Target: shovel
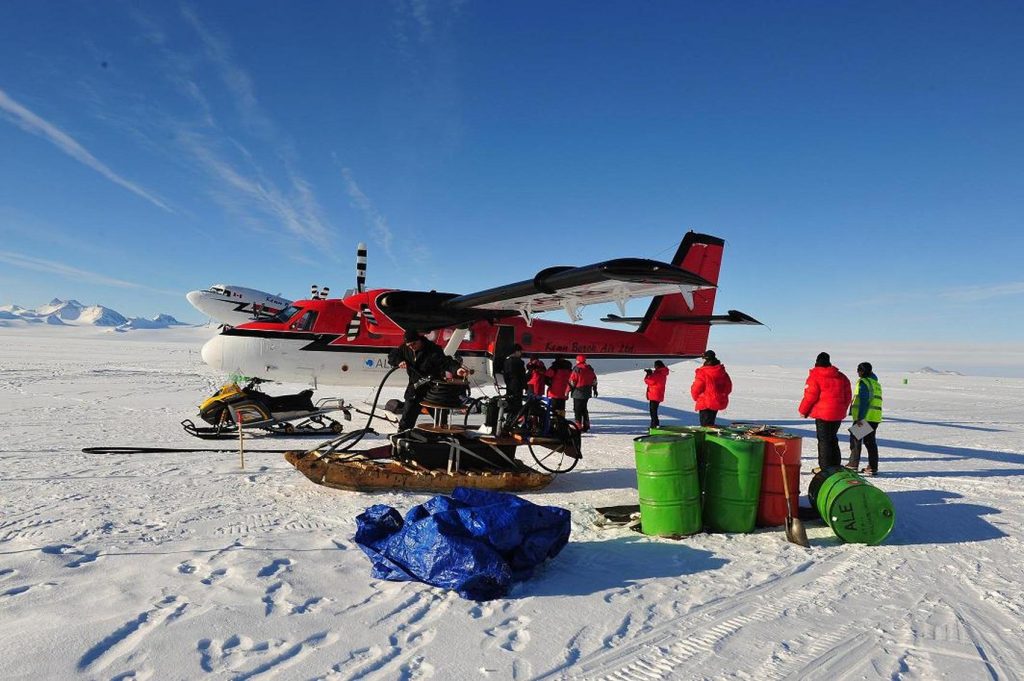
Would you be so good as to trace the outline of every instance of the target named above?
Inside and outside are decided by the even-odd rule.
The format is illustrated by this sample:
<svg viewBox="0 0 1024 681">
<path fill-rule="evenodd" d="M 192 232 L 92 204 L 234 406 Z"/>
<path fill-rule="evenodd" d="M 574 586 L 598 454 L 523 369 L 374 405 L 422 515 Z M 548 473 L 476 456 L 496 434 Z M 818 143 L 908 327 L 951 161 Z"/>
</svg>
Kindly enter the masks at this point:
<svg viewBox="0 0 1024 681">
<path fill-rule="evenodd" d="M 810 547 L 809 541 L 804 527 L 801 520 L 792 516 L 792 509 L 788 481 L 785 470 L 784 457 L 781 451 L 779 453 L 786 505 L 786 537 L 789 542 L 805 547 Z"/>
</svg>

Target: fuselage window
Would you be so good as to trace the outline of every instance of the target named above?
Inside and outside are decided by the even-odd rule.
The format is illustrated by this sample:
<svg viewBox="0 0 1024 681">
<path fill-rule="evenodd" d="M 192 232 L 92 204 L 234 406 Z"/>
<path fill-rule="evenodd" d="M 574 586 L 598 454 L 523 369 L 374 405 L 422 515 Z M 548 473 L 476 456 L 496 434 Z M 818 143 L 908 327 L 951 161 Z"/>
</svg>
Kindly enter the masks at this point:
<svg viewBox="0 0 1024 681">
<path fill-rule="evenodd" d="M 304 313 L 292 326 L 295 330 L 302 331 L 312 331 L 317 316 L 317 312 L 311 310 Z"/>
<path fill-rule="evenodd" d="M 282 310 L 273 317 L 271 321 L 278 323 L 286 323 L 299 312 L 303 309 L 293 305 L 294 306 L 289 306 Z"/>
<path fill-rule="evenodd" d="M 521 344 L 525 346 L 532 345 L 532 333 L 526 332 L 521 337 Z"/>
</svg>

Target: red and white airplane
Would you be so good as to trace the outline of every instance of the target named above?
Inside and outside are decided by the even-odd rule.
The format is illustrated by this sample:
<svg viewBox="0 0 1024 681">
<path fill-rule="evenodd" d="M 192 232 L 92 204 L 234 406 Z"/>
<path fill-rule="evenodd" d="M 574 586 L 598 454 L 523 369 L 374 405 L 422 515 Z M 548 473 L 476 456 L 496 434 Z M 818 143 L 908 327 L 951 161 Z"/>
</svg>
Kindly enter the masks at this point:
<svg viewBox="0 0 1024 681">
<path fill-rule="evenodd" d="M 685 235 L 671 263 L 635 258 L 616 259 L 581 267 L 562 266 L 544 269 L 531 279 L 464 295 L 447 293 L 385 289 L 365 290 L 365 247 L 361 245 L 357 288 L 338 300 L 320 296 L 293 302 L 273 318 L 250 321 L 224 330 L 204 345 L 201 358 L 210 366 L 226 372 L 284 382 L 308 382 L 314 385 L 377 386 L 388 369 L 388 351 L 401 344 L 404 331 L 411 328 L 434 338 L 450 355 L 456 353 L 477 379 L 496 376 L 515 343 L 521 344 L 525 357 L 536 355 L 547 362 L 557 355 L 585 354 L 599 374 L 647 367 L 656 359 L 671 362 L 700 356 L 705 349 L 712 324 L 761 324 L 750 316 L 732 309 L 725 315 L 713 315 L 713 305 L 725 241 L 716 237 L 690 232 Z M 577 324 L 583 306 L 615 302 L 624 316 L 627 300 L 654 296 L 643 318 L 610 315 L 603 320 L 636 325 L 629 331 Z M 539 319 L 536 314 L 565 309 L 573 324 Z"/>
</svg>

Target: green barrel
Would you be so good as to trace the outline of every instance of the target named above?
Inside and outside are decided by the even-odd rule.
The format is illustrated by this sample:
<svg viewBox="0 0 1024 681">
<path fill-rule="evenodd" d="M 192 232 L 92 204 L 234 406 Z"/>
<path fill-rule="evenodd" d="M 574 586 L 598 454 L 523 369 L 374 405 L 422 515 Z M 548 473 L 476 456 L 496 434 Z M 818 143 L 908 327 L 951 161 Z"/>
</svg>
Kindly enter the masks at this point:
<svg viewBox="0 0 1024 681">
<path fill-rule="evenodd" d="M 843 467 L 831 467 L 819 471 L 812 480 L 808 489 L 808 497 L 821 516 L 839 538 L 848 543 L 879 544 L 889 535 L 895 524 L 895 512 L 891 500 L 883 491 L 855 472 Z"/>
<path fill-rule="evenodd" d="M 660 536 L 679 536 L 693 534 L 702 530 L 700 495 L 697 473 L 695 441 L 693 436 L 685 434 L 669 435 L 652 435 L 635 438 L 634 443 L 642 530 L 644 534 Z"/>
<path fill-rule="evenodd" d="M 728 433 L 712 434 L 708 433 L 705 437 L 704 507 L 703 511 L 705 524 L 710 531 L 731 532 L 750 532 L 754 530 L 760 493 L 764 455 L 764 440 Z"/>
<path fill-rule="evenodd" d="M 735 430 L 729 427 L 681 425 L 664 425 L 650 428 L 649 435 L 671 435 L 688 434 L 693 436 L 695 441 L 699 486 L 702 496 L 706 488 L 704 478 L 707 469 L 705 455 L 705 435 L 710 434 L 718 434 L 725 433 L 742 434 L 741 431 Z"/>
<path fill-rule="evenodd" d="M 717 434 L 721 433 L 742 434 L 746 432 L 746 429 L 736 428 L 729 426 L 700 426 L 678 425 L 664 425 L 649 428 L 649 434 L 652 435 L 692 434 L 701 440 L 706 433 Z"/>
<path fill-rule="evenodd" d="M 699 489 L 702 496 L 705 488 L 704 482 L 705 464 L 705 442 L 706 428 L 700 426 L 670 425 L 649 428 L 650 435 L 691 435 L 694 439 L 694 444 L 696 452 L 696 461 L 698 476 Z"/>
</svg>

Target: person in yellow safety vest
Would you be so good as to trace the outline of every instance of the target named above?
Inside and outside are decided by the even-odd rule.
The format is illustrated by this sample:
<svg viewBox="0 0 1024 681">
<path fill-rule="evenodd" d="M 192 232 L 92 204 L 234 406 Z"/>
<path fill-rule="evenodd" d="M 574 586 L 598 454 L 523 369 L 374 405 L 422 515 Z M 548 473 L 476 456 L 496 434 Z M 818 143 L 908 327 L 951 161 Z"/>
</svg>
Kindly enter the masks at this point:
<svg viewBox="0 0 1024 681">
<path fill-rule="evenodd" d="M 857 367 L 857 373 L 859 378 L 850 411 L 850 416 L 854 419 L 855 425 L 865 422 L 871 427 L 872 431 L 859 440 L 851 432 L 850 439 L 850 457 L 846 467 L 855 470 L 859 467 L 862 443 L 868 451 L 868 465 L 860 471 L 867 476 L 874 476 L 878 470 L 878 448 L 875 434 L 882 419 L 882 388 L 869 362 L 862 362 Z"/>
</svg>

